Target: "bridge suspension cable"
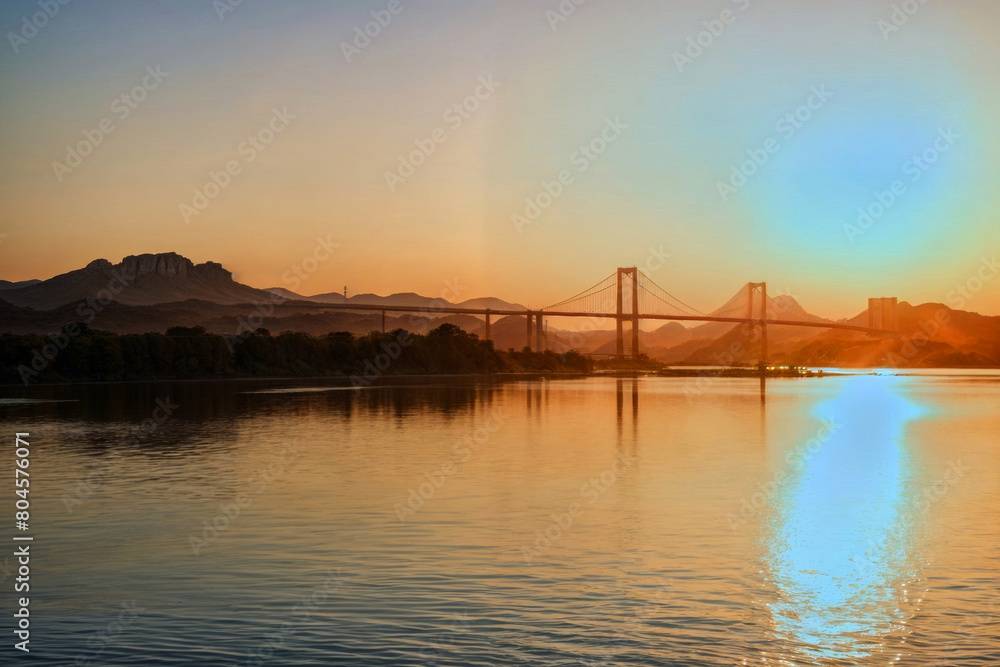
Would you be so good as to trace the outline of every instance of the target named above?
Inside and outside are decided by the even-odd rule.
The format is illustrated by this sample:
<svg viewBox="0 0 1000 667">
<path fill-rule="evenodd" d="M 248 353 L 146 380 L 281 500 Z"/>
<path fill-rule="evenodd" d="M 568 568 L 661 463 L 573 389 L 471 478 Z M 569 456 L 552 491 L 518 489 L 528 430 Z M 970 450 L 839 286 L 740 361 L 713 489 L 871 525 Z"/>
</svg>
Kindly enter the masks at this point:
<svg viewBox="0 0 1000 667">
<path fill-rule="evenodd" d="M 661 314 L 675 314 L 695 316 L 706 314 L 701 311 L 688 305 L 672 295 L 653 281 L 643 273 L 639 271 L 639 310 L 646 313 Z"/>
<path fill-rule="evenodd" d="M 568 310 L 565 306 L 576 302 L 576 306 L 571 310 L 582 312 L 601 312 L 602 307 L 614 309 L 613 303 L 616 297 L 617 283 L 617 274 L 613 273 L 606 278 L 584 291 L 572 297 L 541 309 L 546 312 L 560 308 Z"/>
<path fill-rule="evenodd" d="M 640 316 L 666 317 L 675 316 L 685 319 L 705 317 L 711 320 L 717 318 L 753 321 L 762 319 L 761 300 L 764 291 L 759 283 L 746 283 L 729 299 L 719 307 L 707 313 L 691 306 L 671 294 L 642 272 L 634 270 L 613 273 L 589 288 L 567 299 L 543 308 L 541 312 L 554 311 L 611 316 L 619 312 L 626 318 L 637 312 Z M 800 311 L 793 315 L 788 312 L 788 304 L 767 296 L 765 319 L 821 323 L 826 321 L 816 317 L 802 317 Z M 637 297 L 638 302 L 633 304 L 633 296 Z M 620 312 L 618 302 L 620 296 L 621 302 Z"/>
<path fill-rule="evenodd" d="M 731 317 L 746 318 L 752 311 L 754 317 L 759 317 L 759 310 L 755 311 L 750 310 L 750 304 L 748 300 L 748 294 L 747 283 L 742 286 L 734 295 L 721 306 L 710 312 L 709 315 L 715 317 Z"/>
</svg>

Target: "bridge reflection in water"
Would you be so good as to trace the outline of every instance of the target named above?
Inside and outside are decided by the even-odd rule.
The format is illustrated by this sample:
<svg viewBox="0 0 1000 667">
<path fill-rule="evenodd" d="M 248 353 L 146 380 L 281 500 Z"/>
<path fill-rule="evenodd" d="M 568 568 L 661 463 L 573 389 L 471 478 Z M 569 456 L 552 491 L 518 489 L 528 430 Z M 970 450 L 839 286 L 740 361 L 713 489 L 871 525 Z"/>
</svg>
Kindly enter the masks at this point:
<svg viewBox="0 0 1000 667">
<path fill-rule="evenodd" d="M 617 429 L 619 441 L 622 439 L 624 426 L 625 386 L 628 382 L 631 407 L 631 423 L 633 438 L 637 433 L 638 425 L 639 403 L 639 381 L 637 377 L 629 379 L 617 378 L 616 385 Z"/>
</svg>

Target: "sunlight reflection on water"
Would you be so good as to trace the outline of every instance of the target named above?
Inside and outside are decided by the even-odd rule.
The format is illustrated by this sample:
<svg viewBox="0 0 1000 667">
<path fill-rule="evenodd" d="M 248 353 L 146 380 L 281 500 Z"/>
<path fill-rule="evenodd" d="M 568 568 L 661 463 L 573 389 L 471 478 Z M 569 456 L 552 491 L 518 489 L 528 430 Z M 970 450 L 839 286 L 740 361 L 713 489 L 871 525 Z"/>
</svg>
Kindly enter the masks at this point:
<svg viewBox="0 0 1000 667">
<path fill-rule="evenodd" d="M 907 512 L 907 450 L 903 426 L 923 410 L 894 391 L 899 378 L 862 376 L 846 380 L 840 396 L 816 407 L 815 415 L 836 425 L 828 438 L 820 446 L 789 453 L 793 468 L 777 500 L 766 549 L 779 596 L 772 609 L 776 635 L 795 642 L 814 658 L 861 658 L 877 647 L 872 639 L 900 630 L 907 617 L 898 594 L 915 575 L 910 544 L 914 517 Z"/>
</svg>

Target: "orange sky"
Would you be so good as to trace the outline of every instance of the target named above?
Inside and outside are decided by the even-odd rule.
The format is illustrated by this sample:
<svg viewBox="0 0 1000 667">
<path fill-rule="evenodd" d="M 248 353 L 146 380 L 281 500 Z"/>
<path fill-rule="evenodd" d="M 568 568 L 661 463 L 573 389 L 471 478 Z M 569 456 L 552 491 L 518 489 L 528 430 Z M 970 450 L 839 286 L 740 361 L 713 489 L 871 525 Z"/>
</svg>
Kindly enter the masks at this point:
<svg viewBox="0 0 1000 667">
<path fill-rule="evenodd" d="M 854 316 L 872 295 L 945 303 L 959 284 L 971 289 L 1000 246 L 995 184 L 1000 143 L 997 128 L 1000 7 L 985 1 L 952 6 L 926 4 L 900 30 L 883 34 L 887 8 L 855 0 L 827 7 L 730 2 L 709 11 L 702 2 L 587 3 L 564 21 L 553 21 L 536 2 L 472 3 L 449 1 L 429 6 L 405 4 L 364 48 L 345 47 L 386 3 L 243 5 L 220 19 L 212 8 L 112 2 L 93 8 L 67 6 L 43 30 L 0 60 L 4 152 L 0 160 L 0 279 L 48 278 L 102 257 L 117 263 L 126 254 L 175 251 L 197 262 L 220 261 L 242 282 L 258 287 L 289 286 L 281 277 L 328 237 L 340 247 L 299 287 L 302 293 L 412 291 L 439 297 L 450 282 L 464 286 L 454 300 L 490 295 L 540 308 L 578 292 L 622 266 L 643 266 L 656 282 L 703 311 L 716 307 L 747 281 L 767 281 L 771 292 L 792 292 L 808 310 L 829 317 Z M 1000 280 L 986 280 L 963 301 L 968 309 L 1000 315 Z M 727 7 L 733 20 L 699 52 L 688 46 Z M 17 0 L 0 9 L 0 24 L 16 27 L 34 4 Z M 852 234 L 863 211 L 877 211 L 898 180 L 900 190 L 867 229 Z M 740 169 L 753 173 L 726 196 L 725 187 Z M 67 150 L 94 140 L 76 167 Z M 912 159 L 929 151 L 935 161 L 915 170 Z"/>
</svg>

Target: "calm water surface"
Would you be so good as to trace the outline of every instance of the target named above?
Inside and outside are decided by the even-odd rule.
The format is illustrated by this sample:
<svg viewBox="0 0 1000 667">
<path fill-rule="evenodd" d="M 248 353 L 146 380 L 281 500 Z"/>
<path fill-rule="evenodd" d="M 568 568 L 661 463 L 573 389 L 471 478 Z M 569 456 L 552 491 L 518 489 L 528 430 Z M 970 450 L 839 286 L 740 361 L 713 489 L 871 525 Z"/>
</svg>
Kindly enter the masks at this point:
<svg viewBox="0 0 1000 667">
<path fill-rule="evenodd" d="M 1000 653 L 1000 374 L 938 374 L 904 376 L 849 376 L 768 381 L 764 401 L 757 380 L 666 378 L 513 381 L 421 380 L 359 390 L 301 381 L 173 383 L 0 389 L 0 421 L 10 442 L 16 430 L 32 433 L 32 661 L 41 664 L 252 665 L 997 665 Z M 156 416 L 139 437 L 133 429 Z"/>
</svg>

